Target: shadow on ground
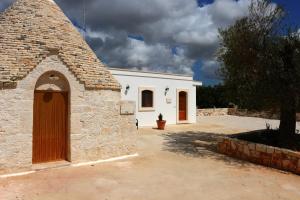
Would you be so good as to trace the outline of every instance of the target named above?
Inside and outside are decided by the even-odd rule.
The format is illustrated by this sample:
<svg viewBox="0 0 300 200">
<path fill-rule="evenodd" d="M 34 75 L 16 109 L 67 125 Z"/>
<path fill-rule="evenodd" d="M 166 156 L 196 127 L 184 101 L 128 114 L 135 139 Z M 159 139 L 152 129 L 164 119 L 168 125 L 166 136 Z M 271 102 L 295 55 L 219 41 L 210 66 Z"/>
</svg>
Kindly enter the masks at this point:
<svg viewBox="0 0 300 200">
<path fill-rule="evenodd" d="M 163 135 L 164 139 L 164 143 L 163 150 L 168 151 L 179 154 L 182 154 L 186 156 L 209 158 L 222 161 L 227 164 L 241 167 L 250 165 L 250 163 L 240 160 L 235 159 L 224 155 L 217 152 L 217 146 L 218 138 L 225 135 L 219 134 L 202 132 L 198 132 L 186 131 L 188 132 L 172 133 L 167 133 Z"/>
</svg>

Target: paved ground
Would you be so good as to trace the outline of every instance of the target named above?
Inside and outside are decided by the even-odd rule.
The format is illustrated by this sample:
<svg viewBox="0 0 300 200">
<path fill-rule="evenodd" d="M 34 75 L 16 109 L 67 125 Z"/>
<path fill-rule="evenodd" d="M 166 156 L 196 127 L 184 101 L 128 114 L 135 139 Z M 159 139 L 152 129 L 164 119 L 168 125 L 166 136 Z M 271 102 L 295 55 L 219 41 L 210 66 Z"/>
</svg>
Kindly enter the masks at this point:
<svg viewBox="0 0 300 200">
<path fill-rule="evenodd" d="M 227 134 L 256 129 L 265 128 L 265 120 L 261 119 L 232 117 L 226 116 L 224 117 L 210 117 L 200 118 L 198 124 L 194 125 L 170 126 L 167 131 L 162 132 L 149 128 L 139 130 L 138 150 L 141 156 L 129 160 L 76 168 L 69 167 L 65 168 L 48 170 L 25 176 L 4 179 L 0 179 L 0 200 L 82 200 L 172 200 L 194 200 L 198 199 L 211 200 L 256 200 L 260 199 L 269 200 L 292 200 L 300 199 L 300 177 L 298 176 L 232 159 L 216 153 L 214 144 L 219 134 Z M 276 127 L 277 121 L 271 121 L 272 125 Z"/>
</svg>

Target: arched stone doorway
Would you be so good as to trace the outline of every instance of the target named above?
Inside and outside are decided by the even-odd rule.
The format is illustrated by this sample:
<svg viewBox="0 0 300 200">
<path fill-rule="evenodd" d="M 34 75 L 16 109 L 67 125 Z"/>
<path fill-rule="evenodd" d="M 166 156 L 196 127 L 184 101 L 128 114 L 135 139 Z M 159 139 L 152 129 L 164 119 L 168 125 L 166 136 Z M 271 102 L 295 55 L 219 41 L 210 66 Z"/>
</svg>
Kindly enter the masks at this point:
<svg viewBox="0 0 300 200">
<path fill-rule="evenodd" d="M 40 163 L 68 160 L 69 154 L 69 95 L 70 89 L 68 81 L 61 73 L 54 71 L 50 71 L 43 74 L 38 80 L 35 87 L 34 96 L 33 121 L 33 147 L 32 160 L 33 164 Z"/>
</svg>

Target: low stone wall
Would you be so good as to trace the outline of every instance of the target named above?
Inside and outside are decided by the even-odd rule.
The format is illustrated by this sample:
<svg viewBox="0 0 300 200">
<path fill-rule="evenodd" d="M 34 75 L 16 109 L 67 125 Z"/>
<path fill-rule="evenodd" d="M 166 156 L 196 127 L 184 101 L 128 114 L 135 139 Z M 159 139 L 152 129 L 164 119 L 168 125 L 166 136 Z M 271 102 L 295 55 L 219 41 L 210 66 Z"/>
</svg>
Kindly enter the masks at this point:
<svg viewBox="0 0 300 200">
<path fill-rule="evenodd" d="M 232 115 L 246 117 L 255 117 L 269 119 L 279 119 L 279 115 L 278 112 L 274 111 L 250 111 L 246 109 L 244 109 L 230 108 L 228 112 L 229 115 Z"/>
<path fill-rule="evenodd" d="M 287 171 L 300 175 L 300 152 L 290 151 L 290 150 L 273 147 L 261 144 L 252 143 L 234 138 L 225 137 L 220 139 L 218 143 L 218 151 L 223 154 L 236 158 L 252 162 L 258 164 L 282 170 Z"/>
<path fill-rule="evenodd" d="M 245 117 L 255 117 L 267 119 L 271 119 L 278 120 L 280 119 L 280 115 L 278 111 L 259 111 L 261 112 L 255 111 L 250 111 L 246 109 L 229 108 L 228 111 L 228 115 L 231 115 Z M 300 113 L 296 113 L 296 120 L 299 121 L 300 121 Z"/>
<path fill-rule="evenodd" d="M 197 116 L 220 116 L 227 115 L 228 113 L 228 108 L 213 108 L 209 109 L 198 109 L 197 112 Z"/>
</svg>

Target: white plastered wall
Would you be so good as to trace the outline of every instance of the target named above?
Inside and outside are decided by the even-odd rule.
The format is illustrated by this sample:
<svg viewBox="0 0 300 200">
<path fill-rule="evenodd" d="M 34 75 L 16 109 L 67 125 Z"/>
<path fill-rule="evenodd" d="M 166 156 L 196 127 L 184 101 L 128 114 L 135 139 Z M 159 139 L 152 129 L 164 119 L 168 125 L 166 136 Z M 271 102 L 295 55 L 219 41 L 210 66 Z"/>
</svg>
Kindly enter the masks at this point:
<svg viewBox="0 0 300 200">
<path fill-rule="evenodd" d="M 177 93 L 181 90 L 188 92 L 188 120 L 184 123 L 196 123 L 196 88 L 195 83 L 191 77 L 183 77 L 171 75 L 144 73 L 135 72 L 119 70 L 115 70 L 111 68 L 110 70 L 112 73 L 122 86 L 121 96 L 122 94 L 122 100 L 136 101 L 136 108 L 137 112 L 136 115 L 140 126 L 156 126 L 156 121 L 160 113 L 162 113 L 166 121 L 167 119 L 167 124 L 176 124 L 180 123 L 177 117 L 178 113 L 177 102 Z M 140 99 L 139 98 L 139 88 L 148 88 L 154 91 L 154 110 L 148 111 L 140 111 L 139 108 Z M 165 96 L 165 90 L 168 86 L 169 90 Z M 125 90 L 128 85 L 130 87 L 126 94 Z M 169 103 L 166 101 L 170 101 Z"/>
</svg>

